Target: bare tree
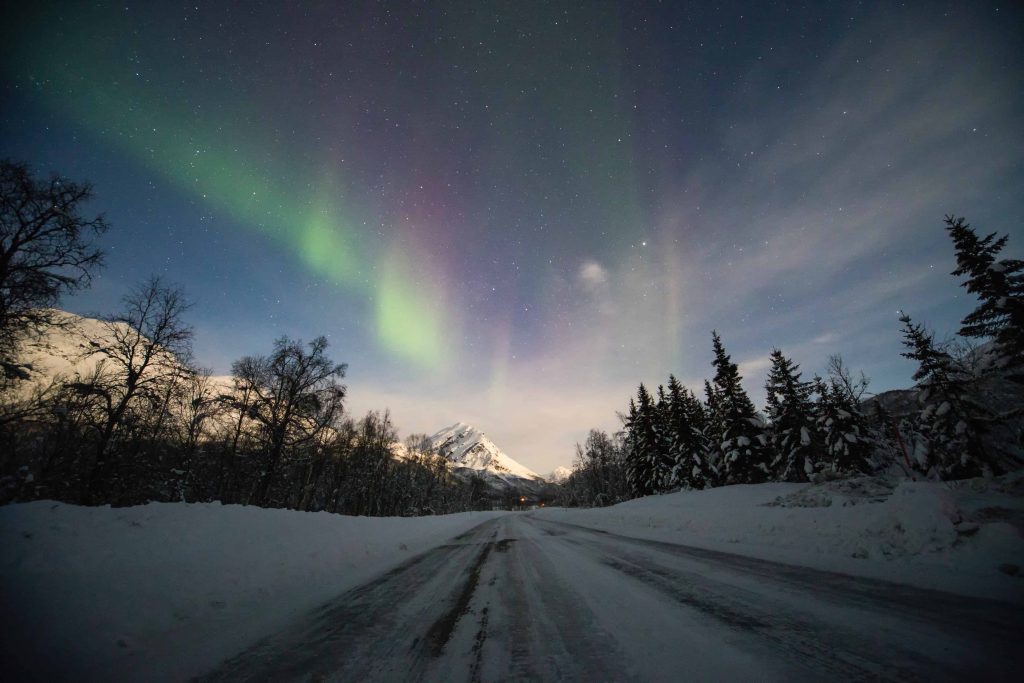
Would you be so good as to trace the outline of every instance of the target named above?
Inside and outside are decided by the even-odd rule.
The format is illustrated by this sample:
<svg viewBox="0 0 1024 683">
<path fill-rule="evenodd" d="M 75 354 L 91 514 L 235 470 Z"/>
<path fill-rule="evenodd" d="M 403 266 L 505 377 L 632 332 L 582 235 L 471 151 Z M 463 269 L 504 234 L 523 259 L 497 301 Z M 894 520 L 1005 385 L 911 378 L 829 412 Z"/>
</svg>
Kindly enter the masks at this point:
<svg viewBox="0 0 1024 683">
<path fill-rule="evenodd" d="M 105 232 L 108 226 L 101 214 L 90 218 L 81 214 L 80 206 L 92 197 L 92 186 L 72 182 L 54 175 L 47 180 L 35 179 L 26 164 L 5 160 L 0 163 L 0 361 L 6 374 L 18 373 L 18 367 L 13 361 L 16 342 L 23 334 L 56 322 L 50 307 L 55 306 L 62 294 L 73 292 L 89 284 L 93 273 L 102 263 L 102 252 L 92 245 L 92 238 Z"/>
<path fill-rule="evenodd" d="M 253 409 L 253 402 L 255 395 L 254 388 L 250 381 L 236 374 L 233 378 L 233 385 L 230 392 L 219 396 L 218 401 L 225 411 L 235 413 L 234 425 L 230 433 L 230 443 L 225 443 L 218 468 L 217 498 L 223 502 L 228 502 L 228 497 L 232 494 L 237 466 L 238 445 L 245 433 L 246 421 Z"/>
<path fill-rule="evenodd" d="M 325 355 L 328 343 L 325 337 L 319 337 L 309 344 L 307 351 L 301 342 L 284 337 L 275 342 L 274 352 L 268 357 L 246 357 L 233 364 L 232 371 L 238 385 L 247 388 L 251 393 L 247 416 L 259 423 L 263 437 L 264 459 L 258 479 L 249 497 L 249 502 L 258 505 L 266 503 L 268 492 L 286 451 L 315 440 L 340 417 L 346 388 L 336 380 L 344 377 L 346 364 L 336 364 Z"/>
<path fill-rule="evenodd" d="M 856 379 L 840 354 L 829 355 L 827 366 L 827 373 L 835 388 L 840 391 L 851 401 L 857 405 L 867 392 L 871 380 L 861 371 Z"/>
<path fill-rule="evenodd" d="M 184 500 L 187 486 L 200 445 L 208 435 L 208 424 L 216 419 L 224 409 L 222 402 L 218 400 L 216 383 L 212 380 L 211 371 L 207 369 L 188 369 L 184 379 L 173 393 L 176 404 L 174 411 L 176 420 L 180 475 L 177 499 Z"/>
<path fill-rule="evenodd" d="M 88 339 L 88 352 L 100 355 L 99 371 L 93 379 L 81 385 L 81 390 L 99 397 L 101 417 L 94 459 L 88 479 L 89 499 L 94 498 L 107 470 L 115 469 L 106 460 L 111 442 L 118 430 L 127 422 L 134 404 L 143 403 L 138 412 L 146 416 L 167 408 L 170 389 L 183 375 L 181 359 L 189 357 L 193 332 L 182 318 L 191 305 L 180 288 L 166 285 L 158 277 L 154 277 L 123 298 L 123 312 L 104 320 L 102 339 Z"/>
<path fill-rule="evenodd" d="M 206 433 L 206 424 L 223 410 L 222 404 L 218 401 L 217 391 L 218 387 L 212 378 L 212 372 L 207 368 L 191 369 L 185 378 L 182 390 L 176 397 L 179 403 L 180 438 L 182 449 L 186 455 L 191 456 Z"/>
</svg>

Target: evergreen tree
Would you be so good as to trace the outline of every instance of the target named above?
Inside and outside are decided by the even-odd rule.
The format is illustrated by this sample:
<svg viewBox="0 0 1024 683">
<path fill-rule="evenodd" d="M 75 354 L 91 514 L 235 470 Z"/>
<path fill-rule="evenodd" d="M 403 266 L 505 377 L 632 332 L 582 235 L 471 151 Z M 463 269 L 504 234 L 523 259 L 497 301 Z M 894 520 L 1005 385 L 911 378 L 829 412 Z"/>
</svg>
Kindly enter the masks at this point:
<svg viewBox="0 0 1024 683">
<path fill-rule="evenodd" d="M 642 383 L 638 390 L 636 406 L 636 419 L 634 423 L 634 446 L 636 462 L 636 475 L 634 481 L 634 492 L 636 496 L 644 496 L 656 493 L 660 490 L 659 441 L 657 430 L 657 411 L 653 398 Z"/>
<path fill-rule="evenodd" d="M 721 441 L 719 445 L 722 468 L 720 472 L 727 484 L 748 483 L 760 483 L 766 481 L 770 473 L 769 453 L 764 424 L 742 386 L 738 368 L 726 353 L 717 332 L 713 332 L 713 342 L 715 357 L 713 364 L 716 371 L 714 382 L 722 425 Z"/>
<path fill-rule="evenodd" d="M 641 492 L 643 488 L 642 481 L 644 477 L 642 455 L 639 445 L 639 440 L 641 428 L 639 411 L 635 401 L 632 397 L 629 403 L 629 409 L 624 424 L 624 428 L 626 435 L 626 449 L 625 458 L 626 482 L 630 493 L 634 498 L 645 494 Z"/>
<path fill-rule="evenodd" d="M 771 421 L 770 440 L 774 456 L 771 468 L 777 478 L 785 481 L 800 482 L 806 481 L 815 470 L 815 459 L 819 444 L 815 443 L 816 430 L 811 399 L 812 383 L 800 380 L 799 366 L 784 356 L 780 349 L 774 349 L 771 354 L 772 365 L 766 382 L 767 414 Z"/>
<path fill-rule="evenodd" d="M 960 479 L 993 471 L 991 458 L 985 451 L 981 437 L 990 418 L 987 410 L 971 395 L 969 375 L 949 353 L 935 344 L 933 337 L 923 326 L 915 324 L 905 313 L 900 319 L 903 324 L 904 345 L 909 349 L 901 355 L 918 362 L 919 366 L 912 378 L 921 386 L 917 399 L 923 408 L 913 425 L 912 448 L 916 466 L 930 476 L 941 479 Z"/>
<path fill-rule="evenodd" d="M 724 468 L 722 466 L 720 445 L 723 440 L 724 426 L 724 418 L 722 414 L 720 398 L 718 392 L 709 380 L 704 380 L 705 401 L 703 406 L 704 424 L 702 431 L 702 440 L 706 455 L 705 460 L 713 486 L 717 486 L 723 483 Z"/>
<path fill-rule="evenodd" d="M 945 221 L 956 251 L 957 267 L 951 274 L 966 277 L 961 285 L 980 299 L 980 305 L 963 319 L 960 335 L 973 338 L 990 338 L 995 339 L 999 366 L 1020 368 L 1024 363 L 1024 261 L 1013 259 L 995 260 L 1008 242 L 1007 234 L 997 238 L 997 233 L 992 233 L 981 239 L 964 219 L 947 216 Z M 1016 379 L 1024 379 L 1024 373 L 1016 373 Z"/>
<path fill-rule="evenodd" d="M 814 390 L 818 397 L 815 411 L 817 436 L 824 454 L 816 469 L 829 474 L 869 473 L 872 469 L 871 462 L 872 443 L 867 430 L 866 420 L 859 408 L 859 402 L 840 380 L 830 376 L 827 380 L 815 376 L 813 383 Z"/>
<path fill-rule="evenodd" d="M 671 438 L 669 455 L 672 464 L 669 482 L 671 487 L 677 487 L 689 489 L 703 489 L 712 485 L 712 478 L 707 463 L 707 450 L 704 437 L 705 416 L 703 408 L 699 400 L 674 377 L 670 375 L 668 386 L 669 417 L 668 427 Z"/>
<path fill-rule="evenodd" d="M 670 400 L 663 385 L 659 385 L 657 391 L 657 401 L 654 407 L 655 448 L 652 457 L 652 485 L 655 491 L 662 492 L 672 488 L 672 471 L 674 463 L 671 453 L 672 443 L 674 439 L 671 421 L 671 409 Z"/>
</svg>

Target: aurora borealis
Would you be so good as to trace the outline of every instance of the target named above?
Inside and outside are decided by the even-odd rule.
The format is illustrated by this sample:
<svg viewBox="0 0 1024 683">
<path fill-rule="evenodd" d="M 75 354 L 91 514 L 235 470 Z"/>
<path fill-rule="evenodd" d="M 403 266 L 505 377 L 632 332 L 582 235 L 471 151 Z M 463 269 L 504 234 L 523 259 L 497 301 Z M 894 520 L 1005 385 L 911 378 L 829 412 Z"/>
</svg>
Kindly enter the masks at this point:
<svg viewBox="0 0 1024 683">
<path fill-rule="evenodd" d="M 1 154 L 90 182 L 113 228 L 105 239 L 109 264 L 92 290 L 64 303 L 78 313 L 111 311 L 128 286 L 155 272 L 183 285 L 195 299 L 196 357 L 219 373 L 241 355 L 266 352 L 275 337 L 330 335 L 333 358 L 349 363 L 350 410 L 390 408 L 401 431 L 432 431 L 457 421 L 472 422 L 517 460 L 542 473 L 567 462 L 589 427 L 610 428 L 638 382 L 658 383 L 671 372 L 695 386 L 709 373 L 711 329 L 718 329 L 757 398 L 770 349 L 777 345 L 812 374 L 835 352 L 872 377 L 876 390 L 908 385 L 913 367 L 901 357 L 896 309 L 905 309 L 946 336 L 970 305 L 951 276 L 953 254 L 940 225 L 945 212 L 963 215 L 983 232 L 1010 232 L 1010 251 L 1020 254 L 1024 177 L 1024 42 L 1021 9 L 1012 3 L 921 2 L 897 8 L 867 3 L 477 3 L 28 3 L 5 23 Z"/>
</svg>

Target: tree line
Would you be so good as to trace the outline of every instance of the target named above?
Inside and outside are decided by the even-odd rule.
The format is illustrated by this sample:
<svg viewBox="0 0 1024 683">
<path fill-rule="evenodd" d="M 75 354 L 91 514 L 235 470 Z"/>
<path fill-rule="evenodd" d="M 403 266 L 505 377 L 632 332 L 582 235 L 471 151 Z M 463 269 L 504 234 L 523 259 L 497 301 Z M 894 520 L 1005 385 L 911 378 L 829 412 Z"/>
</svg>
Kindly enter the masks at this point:
<svg viewBox="0 0 1024 683">
<path fill-rule="evenodd" d="M 121 309 L 83 332 L 77 319 L 54 309 L 62 296 L 87 286 L 104 261 L 95 240 L 110 228 L 103 216 L 83 214 L 93 188 L 60 177 L 36 178 L 25 164 L 3 161 L 0 170 L 0 501 L 55 499 L 74 503 L 128 505 L 153 501 L 222 502 L 361 515 L 397 515 L 443 513 L 491 507 L 488 487 L 480 478 L 456 478 L 445 459 L 425 448 L 426 436 L 411 436 L 401 457 L 396 457 L 397 433 L 388 413 L 371 412 L 357 420 L 344 411 L 346 366 L 329 358 L 326 337 L 307 343 L 282 336 L 266 355 L 246 356 L 233 363 L 230 381 L 219 380 L 195 365 L 191 348 L 193 331 L 185 319 L 191 303 L 182 289 L 153 277 L 124 296 Z M 78 343 L 71 361 L 86 368 L 40 384 L 24 353 L 54 330 Z"/>
<path fill-rule="evenodd" d="M 892 416 L 881 401 L 865 402 L 869 380 L 862 373 L 855 377 L 837 354 L 831 357 L 824 375 L 805 380 L 798 365 L 778 348 L 771 350 L 764 411 L 758 411 L 745 391 L 737 365 L 730 358 L 718 333 L 712 332 L 714 377 L 705 381 L 701 398 L 672 376 L 653 393 L 642 383 L 621 418 L 623 430 L 611 436 L 593 429 L 583 445 L 578 445 L 574 470 L 564 488 L 563 503 L 598 506 L 662 492 L 774 481 L 799 482 L 875 473 L 896 463 L 910 476 L 944 480 L 993 475 L 1021 465 L 1024 448 L 1022 424 L 1024 372 L 1024 261 L 998 258 L 1009 237 L 994 233 L 981 237 L 961 218 L 947 216 L 944 223 L 956 251 L 957 268 L 952 273 L 979 303 L 963 320 L 957 339 L 940 344 L 926 328 L 902 313 L 903 356 L 917 362 L 917 409 L 908 415 Z"/>
</svg>

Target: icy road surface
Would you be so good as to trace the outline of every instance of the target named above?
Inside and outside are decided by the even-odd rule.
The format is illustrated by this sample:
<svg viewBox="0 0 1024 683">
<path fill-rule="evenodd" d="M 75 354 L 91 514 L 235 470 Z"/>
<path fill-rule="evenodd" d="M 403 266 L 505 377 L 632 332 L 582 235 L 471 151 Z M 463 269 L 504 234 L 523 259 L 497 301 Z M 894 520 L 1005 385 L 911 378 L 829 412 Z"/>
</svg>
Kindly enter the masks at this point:
<svg viewBox="0 0 1024 683">
<path fill-rule="evenodd" d="M 321 607 L 291 628 L 253 646 L 205 676 L 204 680 L 468 681 L 845 680 L 1015 680 L 1024 666 L 1021 607 L 671 544 L 640 540 L 516 514 L 491 520 Z"/>
</svg>

